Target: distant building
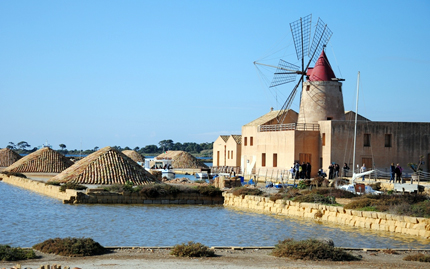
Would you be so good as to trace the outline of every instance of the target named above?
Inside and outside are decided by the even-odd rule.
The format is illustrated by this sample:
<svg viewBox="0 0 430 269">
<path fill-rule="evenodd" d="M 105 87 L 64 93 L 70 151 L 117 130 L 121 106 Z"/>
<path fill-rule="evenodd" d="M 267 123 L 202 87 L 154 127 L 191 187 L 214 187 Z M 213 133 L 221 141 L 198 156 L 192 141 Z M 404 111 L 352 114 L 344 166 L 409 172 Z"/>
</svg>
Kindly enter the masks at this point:
<svg viewBox="0 0 430 269">
<path fill-rule="evenodd" d="M 356 148 L 356 163 L 352 164 L 355 113 L 350 111 L 345 112 L 343 103 L 342 84 L 335 75 L 323 50 L 314 68 L 308 68 L 307 79 L 303 84 L 299 114 L 292 110 L 282 112 L 273 110 L 249 123 L 242 126 L 242 135 L 240 163 L 240 172 L 246 175 L 255 175 L 273 177 L 284 174 L 293 166 L 294 162 L 305 163 L 309 162 L 312 168 L 310 176 L 316 176 L 319 168 L 327 170 L 330 164 L 337 163 L 342 167 L 345 162 L 351 168 L 366 164 L 367 169 L 376 168 L 387 171 L 391 163 L 399 163 L 403 168 L 407 168 L 407 163 L 418 161 L 421 155 L 425 156 L 426 163 L 422 168 L 428 171 L 430 160 L 430 123 L 398 122 L 375 122 L 358 115 Z M 213 167 L 227 165 L 226 153 L 229 149 L 224 136 L 220 136 L 214 143 L 214 150 Z M 285 117 L 280 117 L 279 113 L 286 113 Z M 278 122 L 279 117 L 284 122 Z"/>
</svg>

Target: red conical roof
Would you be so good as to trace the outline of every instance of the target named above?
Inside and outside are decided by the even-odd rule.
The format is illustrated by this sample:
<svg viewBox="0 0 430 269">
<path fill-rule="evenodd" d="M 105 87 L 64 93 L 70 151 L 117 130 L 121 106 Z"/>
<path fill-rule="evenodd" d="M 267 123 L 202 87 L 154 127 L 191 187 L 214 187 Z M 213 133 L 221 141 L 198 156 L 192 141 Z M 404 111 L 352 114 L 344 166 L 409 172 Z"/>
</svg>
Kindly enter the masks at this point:
<svg viewBox="0 0 430 269">
<path fill-rule="evenodd" d="M 309 77 L 308 81 L 332 81 L 332 78 L 336 78 L 336 77 L 333 71 L 325 53 L 324 49 L 315 64 L 314 68 L 308 68 L 307 75 Z"/>
</svg>

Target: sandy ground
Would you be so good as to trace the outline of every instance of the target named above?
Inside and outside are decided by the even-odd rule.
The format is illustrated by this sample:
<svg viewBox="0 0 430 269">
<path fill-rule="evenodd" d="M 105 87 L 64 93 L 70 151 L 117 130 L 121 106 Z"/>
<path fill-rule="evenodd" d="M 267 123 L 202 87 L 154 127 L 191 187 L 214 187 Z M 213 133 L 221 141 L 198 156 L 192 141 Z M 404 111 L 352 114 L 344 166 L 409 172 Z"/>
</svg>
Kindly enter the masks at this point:
<svg viewBox="0 0 430 269">
<path fill-rule="evenodd" d="M 426 263 L 402 261 L 402 258 L 411 252 L 407 251 L 401 251 L 397 254 L 387 254 L 380 251 L 370 251 L 356 250 L 352 251 L 353 255 L 362 256 L 362 260 L 358 261 L 348 262 L 316 261 L 294 260 L 283 258 L 277 258 L 270 255 L 271 250 L 265 249 L 247 249 L 243 250 L 221 249 L 216 249 L 215 252 L 217 256 L 209 258 L 183 258 L 175 257 L 169 254 L 170 250 L 166 249 L 136 248 L 134 249 L 116 249 L 111 253 L 103 255 L 81 258 L 75 258 L 44 254 L 35 252 L 42 257 L 40 259 L 16 262 L 0 262 L 0 268 L 11 268 L 17 264 L 21 264 L 21 268 L 34 269 L 40 268 L 41 265 L 56 265 L 68 266 L 72 268 L 76 267 L 84 269 L 119 268 L 155 268 L 159 269 L 194 268 L 300 268 L 400 268 L 408 269 L 409 268 L 430 268 L 430 264 Z"/>
</svg>

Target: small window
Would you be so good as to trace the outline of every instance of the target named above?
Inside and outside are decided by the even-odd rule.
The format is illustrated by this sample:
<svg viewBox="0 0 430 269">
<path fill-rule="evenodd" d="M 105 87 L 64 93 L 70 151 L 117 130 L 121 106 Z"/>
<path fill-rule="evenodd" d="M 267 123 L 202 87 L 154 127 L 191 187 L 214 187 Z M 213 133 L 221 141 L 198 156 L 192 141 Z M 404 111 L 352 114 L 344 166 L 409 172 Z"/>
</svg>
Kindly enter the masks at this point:
<svg viewBox="0 0 430 269">
<path fill-rule="evenodd" d="M 250 137 L 250 146 L 253 146 L 253 137 Z"/>
<path fill-rule="evenodd" d="M 332 120 L 334 118 L 332 117 L 327 117 L 327 120 Z"/>
<path fill-rule="evenodd" d="M 266 165 L 266 154 L 264 153 L 262 153 L 262 167 L 265 167 Z"/>
<path fill-rule="evenodd" d="M 230 159 L 230 151 L 228 151 L 228 159 Z"/>
<path fill-rule="evenodd" d="M 390 134 L 385 134 L 385 147 L 392 147 L 392 135 Z"/>
<path fill-rule="evenodd" d="M 275 152 L 273 155 L 273 167 L 277 167 L 277 155 Z"/>
<path fill-rule="evenodd" d="M 233 149 L 231 152 L 231 159 L 233 159 Z"/>
<path fill-rule="evenodd" d="M 342 92 L 342 88 L 343 87 L 339 86 L 339 91 Z"/>
<path fill-rule="evenodd" d="M 369 134 L 364 134 L 363 146 L 366 147 L 370 147 L 371 145 L 371 135 Z"/>
<path fill-rule="evenodd" d="M 307 91 L 311 90 L 310 89 L 310 85 L 307 85 L 306 90 Z"/>
<path fill-rule="evenodd" d="M 244 137 L 244 146 L 247 146 L 247 137 Z"/>
<path fill-rule="evenodd" d="M 325 133 L 323 133 L 322 136 L 322 146 L 325 146 L 325 139 L 326 141 Z"/>
</svg>

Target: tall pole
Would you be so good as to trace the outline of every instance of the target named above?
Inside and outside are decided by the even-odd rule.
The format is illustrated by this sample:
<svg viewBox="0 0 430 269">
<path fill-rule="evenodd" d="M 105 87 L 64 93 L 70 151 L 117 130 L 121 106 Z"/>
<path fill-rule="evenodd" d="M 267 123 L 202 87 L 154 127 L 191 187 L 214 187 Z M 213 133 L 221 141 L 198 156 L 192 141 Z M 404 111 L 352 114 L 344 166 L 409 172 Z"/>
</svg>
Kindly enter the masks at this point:
<svg viewBox="0 0 430 269">
<path fill-rule="evenodd" d="M 353 176 L 355 173 L 355 164 L 356 146 L 357 126 L 358 110 L 359 89 L 360 72 L 360 70 L 358 73 L 357 80 L 357 86 L 356 101 L 356 105 L 355 120 L 354 137 L 353 155 Z M 355 177 L 354 180 L 355 182 Z"/>
</svg>

